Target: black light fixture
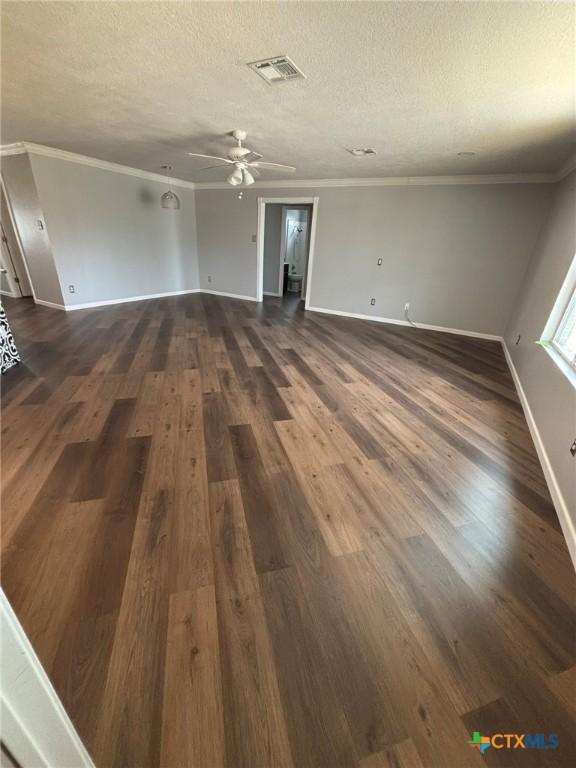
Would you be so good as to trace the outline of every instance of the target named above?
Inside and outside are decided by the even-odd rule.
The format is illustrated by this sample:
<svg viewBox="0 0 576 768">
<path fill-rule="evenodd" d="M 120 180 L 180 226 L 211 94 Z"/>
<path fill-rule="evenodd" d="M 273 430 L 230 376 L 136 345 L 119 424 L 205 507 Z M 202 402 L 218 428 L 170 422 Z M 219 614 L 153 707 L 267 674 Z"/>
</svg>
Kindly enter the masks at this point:
<svg viewBox="0 0 576 768">
<path fill-rule="evenodd" d="M 163 165 L 162 168 L 166 173 L 168 177 L 168 184 L 169 188 L 168 191 L 163 194 L 161 198 L 161 207 L 167 209 L 180 210 L 180 201 L 178 197 L 171 189 L 171 179 L 168 174 L 172 170 L 172 166 L 168 165 Z"/>
</svg>

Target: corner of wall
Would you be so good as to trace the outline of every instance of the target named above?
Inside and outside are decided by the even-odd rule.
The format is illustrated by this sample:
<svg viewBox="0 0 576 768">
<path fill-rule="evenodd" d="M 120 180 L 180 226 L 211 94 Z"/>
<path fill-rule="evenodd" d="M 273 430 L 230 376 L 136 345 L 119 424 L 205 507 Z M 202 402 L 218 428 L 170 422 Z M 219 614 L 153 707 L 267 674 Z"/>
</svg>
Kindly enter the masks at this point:
<svg viewBox="0 0 576 768">
<path fill-rule="evenodd" d="M 576 567 L 576 491 L 574 459 L 567 453 L 574 438 L 574 418 L 576 403 L 576 393 L 571 382 L 553 359 L 537 342 L 554 319 L 559 297 L 568 283 L 568 298 L 574 288 L 570 276 L 576 250 L 576 229 L 574 225 L 574 211 L 576 207 L 576 171 L 555 184 L 549 207 L 516 299 L 505 333 L 504 350 L 557 514 L 573 560 Z"/>
<path fill-rule="evenodd" d="M 562 492 L 553 466 L 548 454 L 535 417 L 519 375 L 507 346 L 506 340 L 502 340 L 503 351 L 515 385 L 531 435 L 560 524 L 573 564 L 576 569 L 576 521 L 571 517 L 567 502 Z"/>
<path fill-rule="evenodd" d="M 555 197 L 558 190 L 558 183 L 551 185 L 544 185 L 549 195 L 548 204 L 539 226 L 538 232 L 533 244 L 523 272 L 519 277 L 517 290 L 513 300 L 510 304 L 510 310 L 506 324 L 503 330 L 503 337 L 506 341 L 510 336 L 514 334 L 514 323 L 518 309 L 522 302 L 524 288 L 529 280 L 531 267 L 538 254 L 544 234 L 547 228 L 553 210 Z"/>
<path fill-rule="evenodd" d="M 7 201 L 21 245 L 35 300 L 39 302 L 60 305 L 64 304 L 64 296 L 52 250 L 52 246 L 38 192 L 32 160 L 28 153 L 23 153 L 2 158 L 2 177 L 5 185 Z"/>
</svg>

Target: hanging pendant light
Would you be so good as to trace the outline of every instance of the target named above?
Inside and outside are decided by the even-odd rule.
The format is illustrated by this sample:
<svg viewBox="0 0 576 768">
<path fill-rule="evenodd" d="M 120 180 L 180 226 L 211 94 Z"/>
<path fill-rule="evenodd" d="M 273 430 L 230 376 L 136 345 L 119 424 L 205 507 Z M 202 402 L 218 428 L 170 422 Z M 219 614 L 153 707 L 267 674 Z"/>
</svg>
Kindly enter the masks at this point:
<svg viewBox="0 0 576 768">
<path fill-rule="evenodd" d="M 167 209 L 180 210 L 180 201 L 177 195 L 170 189 L 171 183 L 171 179 L 172 178 L 168 177 L 168 182 L 169 190 L 161 196 L 161 207 Z M 172 170 L 172 166 L 168 165 L 161 166 L 167 173 Z"/>
<path fill-rule="evenodd" d="M 249 170 L 245 169 L 243 171 L 243 181 L 245 186 L 249 186 L 253 184 L 254 184 L 255 180 L 253 176 L 250 172 Z"/>
</svg>

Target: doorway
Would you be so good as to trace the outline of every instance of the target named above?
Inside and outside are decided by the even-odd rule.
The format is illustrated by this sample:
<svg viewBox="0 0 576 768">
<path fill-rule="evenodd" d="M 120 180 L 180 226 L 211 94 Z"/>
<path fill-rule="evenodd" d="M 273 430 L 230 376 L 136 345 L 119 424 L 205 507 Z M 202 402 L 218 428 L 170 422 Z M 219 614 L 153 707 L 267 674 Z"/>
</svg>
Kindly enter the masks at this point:
<svg viewBox="0 0 576 768">
<path fill-rule="evenodd" d="M 263 295 L 291 298 L 295 300 L 304 300 L 306 308 L 309 301 L 317 215 L 318 197 L 304 198 L 258 198 L 257 274 L 257 300 L 262 301 Z"/>
<path fill-rule="evenodd" d="M 6 237 L 3 228 L 0 223 L 1 250 L 0 251 L 0 293 L 14 298 L 20 298 L 22 294 L 19 286 L 11 260 Z"/>
<path fill-rule="evenodd" d="M 32 288 L 20 243 L 13 224 L 3 184 L 0 188 L 0 239 L 1 243 L 0 266 L 0 293 L 16 298 L 33 296 Z"/>
<path fill-rule="evenodd" d="M 282 235 L 280 257 L 280 278 L 278 291 L 282 295 L 299 295 L 300 299 L 304 298 L 306 270 L 309 249 L 310 235 L 310 224 L 312 212 L 312 205 L 302 205 L 297 207 L 285 206 L 283 210 Z"/>
</svg>

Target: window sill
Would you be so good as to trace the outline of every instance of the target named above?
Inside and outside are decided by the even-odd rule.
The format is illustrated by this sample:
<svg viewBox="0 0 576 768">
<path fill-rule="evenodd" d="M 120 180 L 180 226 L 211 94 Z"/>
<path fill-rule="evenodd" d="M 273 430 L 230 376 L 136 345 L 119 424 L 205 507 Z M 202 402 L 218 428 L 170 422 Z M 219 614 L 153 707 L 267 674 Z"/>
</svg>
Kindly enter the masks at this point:
<svg viewBox="0 0 576 768">
<path fill-rule="evenodd" d="M 576 370 L 557 352 L 553 346 L 547 344 L 541 346 L 567 378 L 574 388 L 576 389 Z"/>
</svg>

